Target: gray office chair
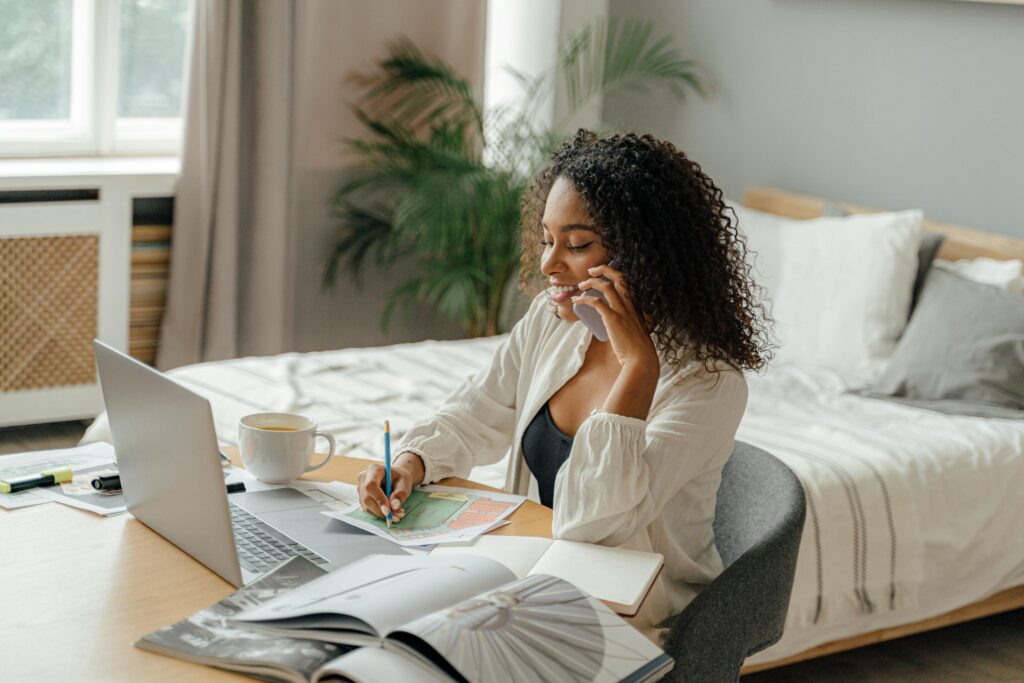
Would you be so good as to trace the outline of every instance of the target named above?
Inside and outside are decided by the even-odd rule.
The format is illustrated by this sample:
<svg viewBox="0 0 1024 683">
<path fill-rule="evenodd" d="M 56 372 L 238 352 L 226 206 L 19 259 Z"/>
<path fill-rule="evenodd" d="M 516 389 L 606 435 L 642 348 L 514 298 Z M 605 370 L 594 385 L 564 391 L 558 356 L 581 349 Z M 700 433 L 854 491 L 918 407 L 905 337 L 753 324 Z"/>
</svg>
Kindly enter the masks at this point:
<svg viewBox="0 0 1024 683">
<path fill-rule="evenodd" d="M 722 574 L 702 591 L 681 613 L 664 624 L 671 627 L 664 650 L 677 661 L 667 680 L 705 683 L 736 682 L 744 658 L 775 643 L 781 638 L 793 583 L 799 546 L 806 513 L 805 495 L 800 481 L 786 465 L 765 451 L 739 441 L 724 469 L 718 493 L 714 526 L 717 546 L 725 568 Z"/>
</svg>

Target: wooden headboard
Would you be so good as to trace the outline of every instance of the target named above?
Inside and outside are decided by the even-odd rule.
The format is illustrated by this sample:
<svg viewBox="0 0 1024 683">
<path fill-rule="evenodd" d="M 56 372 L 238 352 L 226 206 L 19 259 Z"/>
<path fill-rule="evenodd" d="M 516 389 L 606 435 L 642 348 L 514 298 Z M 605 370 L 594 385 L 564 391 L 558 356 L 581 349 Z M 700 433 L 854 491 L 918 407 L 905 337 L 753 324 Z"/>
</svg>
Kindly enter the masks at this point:
<svg viewBox="0 0 1024 683">
<path fill-rule="evenodd" d="M 938 254 L 938 258 L 952 260 L 985 257 L 1001 260 L 1024 259 L 1024 240 L 968 228 L 925 220 L 923 229 L 947 235 Z M 743 204 L 751 209 L 797 219 L 808 219 L 820 217 L 826 204 L 832 204 L 849 213 L 874 213 L 880 210 L 769 187 L 753 187 L 746 190 Z"/>
</svg>

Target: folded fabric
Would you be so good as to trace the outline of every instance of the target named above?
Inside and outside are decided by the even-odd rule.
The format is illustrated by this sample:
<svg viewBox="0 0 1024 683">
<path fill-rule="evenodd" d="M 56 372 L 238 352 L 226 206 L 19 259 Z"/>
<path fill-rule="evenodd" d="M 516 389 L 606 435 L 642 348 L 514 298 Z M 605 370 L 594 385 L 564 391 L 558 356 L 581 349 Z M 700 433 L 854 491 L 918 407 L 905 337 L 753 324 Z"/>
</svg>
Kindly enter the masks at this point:
<svg viewBox="0 0 1024 683">
<path fill-rule="evenodd" d="M 956 274 L 968 280 L 989 285 L 1017 293 L 1024 293 L 1024 263 L 1020 259 L 1010 260 L 998 260 L 982 257 L 971 259 L 965 259 L 953 261 L 943 260 L 935 260 L 935 266 Z"/>
<path fill-rule="evenodd" d="M 859 393 L 864 396 L 887 399 L 953 414 L 1016 419 L 1024 419 L 1024 295 L 968 280 L 939 268 L 933 268 L 928 277 L 918 305 L 887 368 L 873 385 Z"/>
</svg>

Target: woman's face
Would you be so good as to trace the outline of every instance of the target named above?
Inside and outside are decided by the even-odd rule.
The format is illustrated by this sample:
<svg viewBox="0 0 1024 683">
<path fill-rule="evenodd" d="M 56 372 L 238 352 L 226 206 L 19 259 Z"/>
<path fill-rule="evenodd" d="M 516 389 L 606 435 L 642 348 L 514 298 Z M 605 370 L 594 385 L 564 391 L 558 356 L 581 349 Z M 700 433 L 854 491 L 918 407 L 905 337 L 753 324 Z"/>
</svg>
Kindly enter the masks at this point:
<svg viewBox="0 0 1024 683">
<path fill-rule="evenodd" d="M 590 277 L 587 269 L 607 263 L 608 254 L 590 217 L 581 198 L 566 178 L 560 176 L 554 183 L 548 195 L 542 220 L 544 246 L 541 259 L 541 270 L 548 282 L 547 297 L 555 304 L 557 315 L 565 321 L 576 321 L 579 317 L 573 312 L 571 297 L 581 294 L 576 285 Z"/>
</svg>

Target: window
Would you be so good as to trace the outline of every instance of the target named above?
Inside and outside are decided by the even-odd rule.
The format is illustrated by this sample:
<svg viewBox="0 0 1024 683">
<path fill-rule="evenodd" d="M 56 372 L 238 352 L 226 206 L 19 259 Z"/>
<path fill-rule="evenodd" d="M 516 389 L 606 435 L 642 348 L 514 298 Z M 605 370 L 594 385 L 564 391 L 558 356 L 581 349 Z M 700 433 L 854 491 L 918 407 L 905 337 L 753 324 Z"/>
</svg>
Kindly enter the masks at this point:
<svg viewBox="0 0 1024 683">
<path fill-rule="evenodd" d="M 0 156 L 26 156 L 137 153 L 177 153 L 180 139 L 185 83 L 186 54 L 191 23 L 192 0 L 0 0 Z"/>
</svg>

